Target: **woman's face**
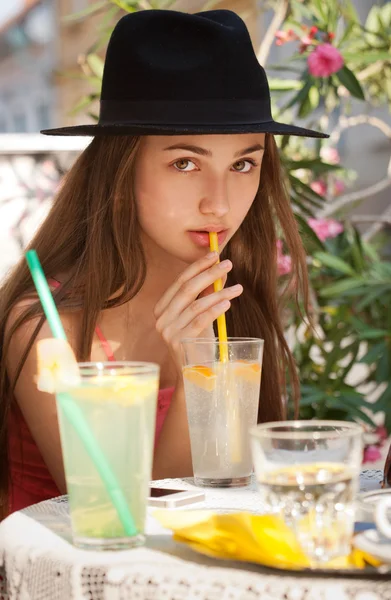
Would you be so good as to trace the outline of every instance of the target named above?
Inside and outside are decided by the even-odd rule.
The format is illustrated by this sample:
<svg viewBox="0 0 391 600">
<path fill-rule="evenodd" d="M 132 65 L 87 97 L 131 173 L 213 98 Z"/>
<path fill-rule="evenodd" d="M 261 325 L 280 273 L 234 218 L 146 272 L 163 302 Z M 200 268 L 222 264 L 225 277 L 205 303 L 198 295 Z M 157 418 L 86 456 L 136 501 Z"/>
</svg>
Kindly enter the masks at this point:
<svg viewBox="0 0 391 600">
<path fill-rule="evenodd" d="M 191 263 L 207 253 L 209 245 L 208 231 L 218 231 L 219 246 L 223 248 L 241 225 L 253 201 L 259 186 L 261 166 L 265 142 L 265 134 L 237 134 L 231 135 L 149 136 L 142 138 L 136 164 L 135 192 L 143 243 L 148 254 L 167 254 L 186 263 Z"/>
</svg>

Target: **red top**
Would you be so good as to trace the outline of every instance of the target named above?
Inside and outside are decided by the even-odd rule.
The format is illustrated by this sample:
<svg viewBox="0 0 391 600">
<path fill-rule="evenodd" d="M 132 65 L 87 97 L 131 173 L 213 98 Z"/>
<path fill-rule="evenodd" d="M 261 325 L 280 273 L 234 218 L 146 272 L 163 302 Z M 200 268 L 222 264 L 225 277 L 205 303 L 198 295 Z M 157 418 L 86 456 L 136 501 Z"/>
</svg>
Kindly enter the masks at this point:
<svg viewBox="0 0 391 600">
<path fill-rule="evenodd" d="M 9 512 L 11 513 L 36 503 L 61 495 L 52 477 L 30 432 L 18 405 L 14 401 L 9 418 L 9 446 L 10 468 L 10 499 Z M 158 400 L 155 439 L 155 443 L 159 436 L 169 407 L 174 388 L 159 390 Z M 109 344 L 98 326 L 96 332 L 109 361 L 115 361 L 115 357 Z"/>
</svg>

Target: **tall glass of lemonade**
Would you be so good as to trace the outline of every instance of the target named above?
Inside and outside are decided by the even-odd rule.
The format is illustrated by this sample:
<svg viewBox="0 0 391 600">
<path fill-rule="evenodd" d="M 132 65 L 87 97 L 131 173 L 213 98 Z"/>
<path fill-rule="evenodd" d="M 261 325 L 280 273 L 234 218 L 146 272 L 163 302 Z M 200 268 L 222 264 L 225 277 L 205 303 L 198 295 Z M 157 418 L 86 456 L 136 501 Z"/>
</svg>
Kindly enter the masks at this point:
<svg viewBox="0 0 391 600">
<path fill-rule="evenodd" d="M 58 414 L 74 544 L 82 548 L 110 550 L 133 547 L 143 542 L 147 500 L 151 476 L 159 374 L 159 366 L 151 363 L 118 362 L 79 364 L 81 378 L 79 384 L 68 388 L 65 393 L 57 395 Z M 126 532 L 108 491 L 80 437 L 66 416 L 66 401 L 73 403 L 82 414 L 122 493 L 122 497 L 133 520 L 134 530 L 132 535 Z"/>
</svg>

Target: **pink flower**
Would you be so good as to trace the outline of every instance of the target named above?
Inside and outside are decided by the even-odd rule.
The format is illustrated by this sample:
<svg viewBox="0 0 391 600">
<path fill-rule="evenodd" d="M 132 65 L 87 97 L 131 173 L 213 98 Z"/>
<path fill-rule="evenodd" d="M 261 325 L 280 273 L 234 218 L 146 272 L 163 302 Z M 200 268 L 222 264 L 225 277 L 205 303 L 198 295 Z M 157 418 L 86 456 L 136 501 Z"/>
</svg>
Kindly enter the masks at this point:
<svg viewBox="0 0 391 600">
<path fill-rule="evenodd" d="M 322 147 L 320 151 L 320 155 L 322 159 L 326 162 L 330 164 L 339 164 L 340 160 L 340 157 L 337 149 L 332 147 Z"/>
<path fill-rule="evenodd" d="M 308 35 L 305 36 L 301 38 L 301 43 L 306 46 L 311 45 L 313 42 L 313 38 Z"/>
<path fill-rule="evenodd" d="M 305 52 L 308 48 L 309 46 L 313 45 L 313 40 L 316 35 L 318 31 L 318 29 L 316 26 L 312 26 L 308 31 L 308 27 L 304 27 L 303 30 L 309 32 L 301 38 L 300 37 L 300 41 L 299 52 L 301 53 Z"/>
<path fill-rule="evenodd" d="M 375 462 L 381 459 L 381 453 L 378 447 L 373 445 L 372 445 L 365 447 L 364 452 L 363 461 L 364 463 L 369 462 Z"/>
<path fill-rule="evenodd" d="M 317 46 L 309 55 L 307 61 L 310 74 L 316 77 L 327 77 L 341 69 L 344 63 L 344 59 L 340 53 L 335 47 L 328 43 L 325 43 Z"/>
<path fill-rule="evenodd" d="M 317 219 L 311 218 L 307 220 L 310 227 L 311 227 L 321 241 L 324 241 L 329 238 L 333 238 L 340 234 L 343 230 L 343 225 L 337 221 L 332 219 Z"/>
<path fill-rule="evenodd" d="M 311 189 L 321 196 L 325 196 L 327 192 L 327 186 L 325 182 L 321 180 L 315 180 L 317 181 L 313 181 L 310 185 Z"/>
<path fill-rule="evenodd" d="M 333 188 L 333 192 L 334 196 L 340 195 L 345 189 L 345 183 L 341 180 L 337 179 L 334 181 Z"/>
<path fill-rule="evenodd" d="M 388 433 L 385 427 L 383 426 L 378 426 L 375 431 L 375 432 L 379 437 L 380 443 L 383 443 L 388 437 Z"/>
<path fill-rule="evenodd" d="M 277 261 L 278 275 L 280 276 L 285 275 L 290 273 L 292 269 L 292 261 L 290 255 L 283 255 L 283 245 L 281 240 L 277 240 Z"/>
<path fill-rule="evenodd" d="M 297 35 L 295 33 L 292 29 L 290 29 L 286 31 L 280 30 L 276 31 L 275 35 L 276 39 L 276 45 L 280 46 L 290 41 L 297 39 Z"/>
</svg>

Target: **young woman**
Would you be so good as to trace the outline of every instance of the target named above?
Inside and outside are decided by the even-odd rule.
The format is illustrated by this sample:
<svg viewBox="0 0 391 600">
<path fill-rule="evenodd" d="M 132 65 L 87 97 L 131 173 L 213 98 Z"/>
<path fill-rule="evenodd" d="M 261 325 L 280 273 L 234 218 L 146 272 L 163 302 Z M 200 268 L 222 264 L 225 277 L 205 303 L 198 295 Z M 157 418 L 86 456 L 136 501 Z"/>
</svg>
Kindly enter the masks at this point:
<svg viewBox="0 0 391 600">
<path fill-rule="evenodd" d="M 213 335 L 213 322 L 225 311 L 230 336 L 257 336 L 266 340 L 259 414 L 259 421 L 281 419 L 286 412 L 283 403 L 286 367 L 298 399 L 298 380 L 280 320 L 276 265 L 276 227 L 281 228 L 292 258 L 291 290 L 306 300 L 307 288 L 305 256 L 284 185 L 273 133 L 325 137 L 320 133 L 274 122 L 271 116 L 269 91 L 264 71 L 257 61 L 243 20 L 230 11 L 212 11 L 192 15 L 170 11 L 144 11 L 123 17 L 115 28 L 106 55 L 99 124 L 45 131 L 55 135 L 90 135 L 94 138 L 67 174 L 49 215 L 30 244 L 36 249 L 52 288 L 67 334 L 79 360 L 144 360 L 159 363 L 161 368 L 153 478 L 178 477 L 191 474 L 191 460 L 179 352 L 181 338 Z M 36 340 L 51 336 L 23 258 L 0 290 L 0 345 L 1 351 L 0 407 L 1 515 L 66 491 L 54 397 L 36 390 Z M 222 263 L 208 249 L 208 231 L 218 231 Z M 212 283 L 219 277 L 227 278 L 225 289 L 214 294 Z"/>
</svg>

